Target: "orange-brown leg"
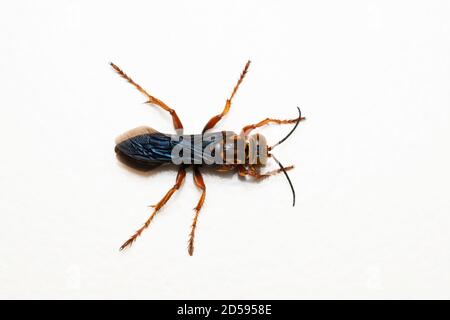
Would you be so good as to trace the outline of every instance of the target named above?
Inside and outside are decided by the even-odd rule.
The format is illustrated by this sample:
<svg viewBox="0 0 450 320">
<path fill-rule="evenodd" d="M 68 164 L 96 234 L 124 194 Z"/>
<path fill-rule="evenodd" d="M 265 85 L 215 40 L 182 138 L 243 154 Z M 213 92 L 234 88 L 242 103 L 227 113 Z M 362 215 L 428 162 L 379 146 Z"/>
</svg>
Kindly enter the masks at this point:
<svg viewBox="0 0 450 320">
<path fill-rule="evenodd" d="M 222 165 L 217 167 L 216 170 L 219 172 L 227 172 L 234 171 L 236 169 L 236 165 L 232 164 L 233 165 Z"/>
<path fill-rule="evenodd" d="M 203 179 L 202 175 L 197 166 L 194 166 L 194 181 L 197 187 L 201 189 L 202 193 L 197 205 L 194 209 L 195 210 L 195 214 L 191 228 L 191 231 L 189 236 L 188 249 L 189 255 L 192 256 L 194 251 L 194 245 L 195 231 L 196 229 L 199 212 L 204 203 L 206 192 L 206 188 Z"/>
<path fill-rule="evenodd" d="M 241 135 L 241 136 L 245 136 L 249 134 L 251 131 L 255 129 L 271 123 L 280 124 L 290 124 L 298 122 L 298 118 L 285 120 L 281 120 L 269 118 L 267 118 L 255 124 L 248 125 L 242 128 Z M 305 118 L 303 117 L 299 120 L 304 120 Z"/>
<path fill-rule="evenodd" d="M 213 117 L 208 121 L 203 130 L 202 133 L 206 132 L 208 130 L 213 128 L 228 112 L 231 106 L 231 103 L 233 98 L 236 93 L 246 74 L 250 65 L 251 61 L 249 60 L 246 64 L 242 72 L 238 81 L 233 90 L 231 95 L 227 100 L 224 108 L 222 112 L 222 113 L 219 114 Z"/>
<path fill-rule="evenodd" d="M 156 205 L 152 206 L 154 208 L 153 212 L 148 219 L 141 228 L 136 231 L 133 236 L 130 237 L 120 248 L 121 251 L 128 246 L 131 246 L 133 243 L 149 225 L 157 213 L 165 204 L 171 197 L 180 187 L 185 178 L 186 174 L 185 168 L 182 166 L 179 170 L 177 176 L 175 185 L 169 190 L 166 194 Z"/>
<path fill-rule="evenodd" d="M 264 173 L 260 173 L 259 169 L 257 169 L 251 166 L 247 168 L 244 166 L 239 166 L 238 168 L 238 172 L 240 176 L 245 176 L 249 175 L 257 180 L 261 180 L 277 174 L 283 172 L 282 169 L 278 169 L 274 170 Z M 290 166 L 285 167 L 285 171 L 291 170 L 295 167 L 292 165 Z"/>
<path fill-rule="evenodd" d="M 175 111 L 169 107 L 163 102 L 162 101 L 146 92 L 141 86 L 136 83 L 124 72 L 117 66 L 113 63 L 110 63 L 111 65 L 118 74 L 125 79 L 131 84 L 139 91 L 147 97 L 148 99 L 145 103 L 157 105 L 168 112 L 169 112 L 172 117 L 174 128 L 181 134 L 183 130 L 183 126 L 178 116 Z"/>
</svg>

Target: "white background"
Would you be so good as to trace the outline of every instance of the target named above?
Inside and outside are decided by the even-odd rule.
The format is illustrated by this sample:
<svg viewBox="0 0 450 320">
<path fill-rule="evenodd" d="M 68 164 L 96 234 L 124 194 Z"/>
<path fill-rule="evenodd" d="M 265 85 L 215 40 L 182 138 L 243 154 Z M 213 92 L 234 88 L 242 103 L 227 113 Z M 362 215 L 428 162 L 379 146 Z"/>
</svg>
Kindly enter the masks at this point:
<svg viewBox="0 0 450 320">
<path fill-rule="evenodd" d="M 0 5 L 0 219 L 0 298 L 330 298 L 450 298 L 450 202 L 449 198 L 450 6 L 448 1 L 89 1 L 3 1 Z M 154 107 L 142 104 L 144 97 L 111 70 L 108 63 L 114 61 L 147 90 L 176 109 L 188 133 L 198 133 L 210 117 L 220 112 L 247 59 L 252 59 L 251 69 L 236 97 L 230 113 L 217 128 L 239 131 L 241 127 L 269 116 L 280 118 L 295 117 L 298 104 L 307 118 L 289 140 L 275 151 L 285 165 L 296 164 L 291 176 L 297 191 L 297 206 L 292 209 L 290 190 L 282 174 L 259 184 L 209 173 L 204 176 L 207 189 L 206 202 L 200 215 L 194 257 L 187 256 L 188 232 L 200 193 L 193 184 L 190 171 L 183 186 L 130 251 L 118 252 L 118 248 L 151 213 L 146 206 L 157 202 L 174 183 L 176 171 L 168 169 L 144 175 L 128 169 L 118 162 L 113 151 L 115 136 L 139 125 L 149 125 L 163 132 L 172 132 L 170 116 Z M 273 126 L 260 131 L 273 143 L 287 133 L 290 127 Z"/>
</svg>

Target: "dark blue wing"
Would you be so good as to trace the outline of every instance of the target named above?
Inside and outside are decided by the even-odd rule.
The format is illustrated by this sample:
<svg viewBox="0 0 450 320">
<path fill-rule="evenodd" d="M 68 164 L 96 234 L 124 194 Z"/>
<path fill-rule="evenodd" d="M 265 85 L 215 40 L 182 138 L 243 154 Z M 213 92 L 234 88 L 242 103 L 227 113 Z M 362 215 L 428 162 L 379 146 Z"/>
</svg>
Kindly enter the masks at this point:
<svg viewBox="0 0 450 320">
<path fill-rule="evenodd" d="M 203 152 L 209 144 L 219 145 L 223 143 L 222 138 L 225 133 L 236 135 L 232 132 L 216 132 L 203 135 L 172 135 L 161 133 L 157 131 L 153 131 L 148 133 L 139 134 L 135 136 L 132 134 L 127 138 L 118 142 L 115 149 L 118 154 L 130 162 L 136 162 L 140 164 L 148 164 L 155 165 L 172 162 L 177 163 L 181 162 L 176 159 L 172 159 L 172 152 L 174 147 L 178 145 L 178 150 L 183 149 L 182 155 L 187 150 L 186 156 L 190 159 L 190 163 L 194 163 L 194 159 L 201 159 L 201 163 L 212 163 L 215 157 Z M 179 152 L 174 152 L 174 157 L 180 157 Z M 201 143 L 194 143 L 199 140 Z"/>
<path fill-rule="evenodd" d="M 139 135 L 125 140 L 116 145 L 116 152 L 133 160 L 142 162 L 159 163 L 171 162 L 171 153 L 174 143 L 170 135 L 167 135 L 156 131 L 155 133 Z"/>
</svg>

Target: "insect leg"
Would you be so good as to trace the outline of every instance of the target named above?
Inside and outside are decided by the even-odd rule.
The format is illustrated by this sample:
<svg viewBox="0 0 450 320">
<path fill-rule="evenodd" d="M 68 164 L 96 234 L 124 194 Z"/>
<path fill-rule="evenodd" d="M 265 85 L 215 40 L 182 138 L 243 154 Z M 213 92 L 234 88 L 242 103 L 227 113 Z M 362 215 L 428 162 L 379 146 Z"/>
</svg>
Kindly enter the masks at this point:
<svg viewBox="0 0 450 320">
<path fill-rule="evenodd" d="M 193 256 L 194 246 L 195 231 L 196 229 L 199 212 L 204 202 L 206 193 L 206 188 L 203 179 L 202 175 L 197 166 L 194 166 L 194 182 L 198 188 L 199 188 L 203 191 L 202 192 L 201 196 L 197 205 L 194 209 L 195 210 L 195 214 L 191 228 L 191 231 L 189 236 L 188 251 L 190 256 Z"/>
<path fill-rule="evenodd" d="M 206 132 L 208 130 L 213 128 L 228 112 L 231 106 L 231 104 L 232 100 L 244 78 L 247 72 L 251 62 L 249 59 L 246 64 L 242 72 L 238 81 L 233 90 L 231 95 L 226 101 L 225 107 L 221 113 L 213 117 L 208 121 L 203 130 L 202 133 Z"/>
<path fill-rule="evenodd" d="M 242 165 L 238 167 L 238 172 L 240 176 L 250 176 L 256 179 L 257 180 L 261 180 L 269 177 L 283 172 L 282 169 L 278 169 L 270 171 L 265 173 L 261 173 L 253 167 L 251 167 L 247 168 Z M 285 167 L 285 171 L 291 170 L 295 167 L 292 165 L 290 166 Z"/>
<path fill-rule="evenodd" d="M 166 194 L 156 205 L 152 206 L 154 208 L 153 212 L 148 219 L 141 228 L 136 231 L 133 236 L 130 237 L 120 248 L 121 251 L 128 246 L 131 246 L 133 243 L 149 225 L 158 211 L 162 208 L 175 192 L 175 191 L 179 189 L 186 176 L 186 172 L 184 166 L 181 166 L 179 170 L 177 175 L 176 182 L 174 185 Z"/>
<path fill-rule="evenodd" d="M 251 131 L 255 129 L 271 123 L 280 124 L 290 124 L 298 122 L 298 118 L 285 120 L 281 120 L 269 118 L 267 118 L 255 124 L 248 125 L 242 128 L 241 132 L 241 136 L 245 136 L 249 134 Z M 305 118 L 303 117 L 299 120 L 304 120 Z"/>
<path fill-rule="evenodd" d="M 234 171 L 236 166 L 234 165 L 222 165 L 218 167 L 215 169 L 219 172 L 227 172 Z"/>
<path fill-rule="evenodd" d="M 124 72 L 117 66 L 113 63 L 110 63 L 113 68 L 121 77 L 125 79 L 131 84 L 139 91 L 147 97 L 148 99 L 145 103 L 157 105 L 166 111 L 169 112 L 172 117 L 172 119 L 175 130 L 180 130 L 182 134 L 183 126 L 176 112 L 165 104 L 164 102 L 146 92 L 140 85 L 135 82 Z"/>
</svg>

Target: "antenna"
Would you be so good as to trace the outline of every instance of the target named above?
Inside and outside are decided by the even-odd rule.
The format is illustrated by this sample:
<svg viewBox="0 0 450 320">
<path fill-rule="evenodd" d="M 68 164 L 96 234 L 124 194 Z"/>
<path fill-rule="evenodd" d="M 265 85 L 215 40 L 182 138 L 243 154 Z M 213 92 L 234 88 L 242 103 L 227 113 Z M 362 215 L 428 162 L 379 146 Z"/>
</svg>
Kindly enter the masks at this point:
<svg viewBox="0 0 450 320">
<path fill-rule="evenodd" d="M 295 191 L 292 183 L 285 169 L 282 164 L 281 164 L 273 154 L 271 154 L 272 157 L 277 163 L 283 172 L 287 179 L 292 191 L 293 197 L 293 206 L 295 206 Z"/>
<path fill-rule="evenodd" d="M 282 143 L 288 139 L 291 134 L 295 131 L 300 121 L 306 119 L 301 117 L 301 111 L 299 107 L 297 107 L 299 114 L 298 120 L 297 121 L 293 129 L 281 140 L 271 147 L 268 149 L 270 150 L 274 148 Z"/>
</svg>

